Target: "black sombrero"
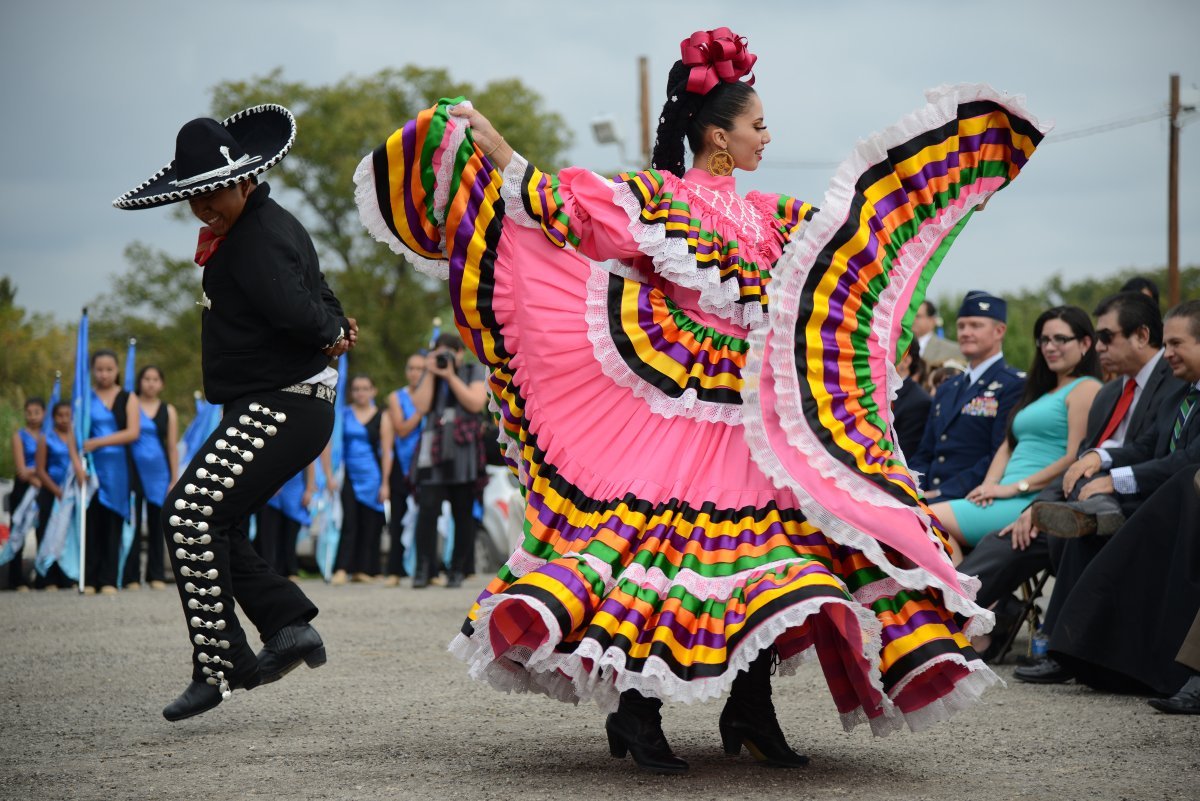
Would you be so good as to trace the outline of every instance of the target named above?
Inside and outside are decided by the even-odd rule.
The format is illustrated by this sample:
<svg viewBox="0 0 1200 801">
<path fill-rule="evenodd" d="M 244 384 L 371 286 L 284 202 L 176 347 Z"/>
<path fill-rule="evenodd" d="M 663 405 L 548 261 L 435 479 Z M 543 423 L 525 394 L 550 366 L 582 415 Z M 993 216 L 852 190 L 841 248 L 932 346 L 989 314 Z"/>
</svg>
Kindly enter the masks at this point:
<svg viewBox="0 0 1200 801">
<path fill-rule="evenodd" d="M 245 109 L 220 122 L 210 118 L 199 118 L 186 123 L 177 134 L 175 159 L 142 184 L 115 199 L 112 204 L 119 209 L 143 209 L 174 203 L 220 188 L 229 186 L 270 169 L 286 155 L 295 140 L 296 121 L 288 108 L 275 104 L 264 104 Z"/>
</svg>

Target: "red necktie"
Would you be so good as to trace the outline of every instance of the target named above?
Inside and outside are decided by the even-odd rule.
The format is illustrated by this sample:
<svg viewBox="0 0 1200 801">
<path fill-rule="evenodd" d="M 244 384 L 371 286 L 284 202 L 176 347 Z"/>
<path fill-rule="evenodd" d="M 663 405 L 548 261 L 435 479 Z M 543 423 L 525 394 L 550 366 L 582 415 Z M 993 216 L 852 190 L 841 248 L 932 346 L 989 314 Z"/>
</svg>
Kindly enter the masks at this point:
<svg viewBox="0 0 1200 801">
<path fill-rule="evenodd" d="M 1110 438 L 1117 429 L 1127 413 L 1132 403 L 1137 386 L 1135 381 L 1131 377 L 1126 382 L 1121 395 L 1111 415 L 1102 432 L 1094 443 L 1097 448 Z"/>
</svg>

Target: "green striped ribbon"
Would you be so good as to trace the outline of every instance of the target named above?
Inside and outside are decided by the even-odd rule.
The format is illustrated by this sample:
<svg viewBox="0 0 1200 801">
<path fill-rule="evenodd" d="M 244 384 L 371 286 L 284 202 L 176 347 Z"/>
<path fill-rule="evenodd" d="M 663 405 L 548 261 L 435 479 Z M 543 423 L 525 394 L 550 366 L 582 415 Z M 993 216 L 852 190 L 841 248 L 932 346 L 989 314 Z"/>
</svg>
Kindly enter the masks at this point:
<svg viewBox="0 0 1200 801">
<path fill-rule="evenodd" d="M 1200 390 L 1194 385 L 1190 391 L 1186 394 L 1179 408 L 1179 412 L 1173 427 L 1169 448 L 1170 452 L 1174 452 L 1180 440 L 1185 423 L 1190 413 L 1200 399 Z"/>
</svg>

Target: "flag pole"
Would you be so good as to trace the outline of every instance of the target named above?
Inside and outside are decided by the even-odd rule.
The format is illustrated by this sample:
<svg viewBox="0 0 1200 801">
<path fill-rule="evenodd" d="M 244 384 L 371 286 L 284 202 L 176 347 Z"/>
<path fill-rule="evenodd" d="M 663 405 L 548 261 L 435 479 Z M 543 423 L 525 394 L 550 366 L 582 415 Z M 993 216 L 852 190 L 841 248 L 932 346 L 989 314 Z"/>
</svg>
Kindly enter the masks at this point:
<svg viewBox="0 0 1200 801">
<path fill-rule="evenodd" d="M 87 308 L 83 307 L 77 344 L 75 385 L 74 392 L 79 401 L 79 417 L 76 429 L 77 446 L 80 452 L 85 474 L 85 484 L 77 489 L 79 496 L 78 510 L 79 516 L 79 575 L 78 590 L 81 595 L 85 592 L 86 540 L 87 527 L 86 523 L 88 458 L 82 451 L 83 442 L 90 427 L 90 396 L 84 393 L 90 392 L 90 379 L 87 368 Z"/>
</svg>

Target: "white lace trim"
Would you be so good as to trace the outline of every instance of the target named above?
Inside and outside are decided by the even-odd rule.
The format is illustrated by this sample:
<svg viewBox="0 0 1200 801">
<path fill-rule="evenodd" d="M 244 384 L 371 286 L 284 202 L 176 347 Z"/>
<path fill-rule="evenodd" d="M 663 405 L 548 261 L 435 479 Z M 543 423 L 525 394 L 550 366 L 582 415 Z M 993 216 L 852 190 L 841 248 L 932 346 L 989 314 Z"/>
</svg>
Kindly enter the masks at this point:
<svg viewBox="0 0 1200 801">
<path fill-rule="evenodd" d="M 418 270 L 435 278 L 445 280 L 449 279 L 449 267 L 447 261 L 429 259 L 412 251 L 394 234 L 385 221 L 376 196 L 376 180 L 372 153 L 368 153 L 360 162 L 355 171 L 353 178 L 355 186 L 355 201 L 358 208 L 361 223 L 373 238 L 389 247 L 392 252 L 405 258 Z M 445 244 L 444 230 L 440 230 L 441 242 L 439 247 L 444 250 Z"/>
<path fill-rule="evenodd" d="M 871 611 L 852 601 L 826 597 L 805 600 L 766 619 L 731 653 L 726 670 L 718 676 L 688 680 L 678 678 L 661 658 L 647 657 L 639 673 L 625 670 L 626 653 L 612 646 L 605 650 L 594 640 L 585 638 L 571 655 L 554 652 L 554 645 L 563 638 L 556 619 L 543 603 L 527 596 L 495 595 L 481 602 L 471 637 L 459 633 L 449 645 L 450 652 L 467 663 L 469 675 L 505 692 L 539 692 L 559 700 L 571 702 L 594 700 L 605 711 L 615 711 L 620 693 L 632 689 L 649 696 L 692 704 L 718 698 L 728 690 L 738 672 L 746 670 L 760 652 L 770 646 L 787 630 L 803 625 L 807 618 L 827 604 L 841 604 L 852 611 L 860 624 L 864 657 L 869 666 L 866 679 L 880 698 L 884 716 L 898 714 L 894 704 L 883 690 L 877 661 L 881 648 L 880 624 Z M 550 635 L 536 650 L 516 647 L 496 658 L 489 634 L 489 619 L 497 606 L 505 602 L 520 602 L 538 614 Z M 781 664 L 783 675 L 791 674 L 807 657 L 811 648 Z M 591 661 L 591 670 L 584 669 L 584 660 Z"/>
<path fill-rule="evenodd" d="M 989 98 L 1037 125 L 1020 100 L 984 86 L 940 87 L 927 95 L 932 103 L 902 119 L 898 124 L 859 143 L 849 158 L 840 166 L 821 205 L 822 211 L 789 243 L 775 268 L 776 296 L 770 326 L 750 332 L 751 352 L 745 372 L 744 413 L 746 437 L 756 463 L 777 486 L 795 491 L 806 517 L 832 539 L 859 550 L 888 575 L 913 589 L 932 587 L 941 590 L 947 608 L 969 618 L 964 633 L 969 637 L 991 630 L 995 616 L 972 602 L 979 580 L 959 574 L 956 588 L 923 568 L 903 569 L 890 563 L 876 539 L 829 512 L 788 473 L 769 443 L 762 418 L 760 381 L 768 332 L 785 342 L 791 342 L 804 283 L 816 255 L 847 218 L 856 180 L 869 166 L 885 158 L 888 149 L 956 117 L 958 104 Z M 859 502 L 889 508 L 910 509 L 828 454 L 806 421 L 801 408 L 799 378 L 791 346 L 772 349 L 771 365 L 776 383 L 777 413 L 790 446 L 797 447 L 820 473 Z M 926 514 L 911 508 L 925 526 L 930 541 L 942 548 Z M 912 250 L 911 259 L 925 255 Z M 923 247 L 932 246 L 922 235 Z"/>
<path fill-rule="evenodd" d="M 703 268 L 699 266 L 685 239 L 667 237 L 663 225 L 647 225 L 641 222 L 642 202 L 624 182 L 614 182 L 612 186 L 614 202 L 625 211 L 630 221 L 628 229 L 637 243 L 640 252 L 651 259 L 656 272 L 676 285 L 697 291 L 701 309 L 746 328 L 753 328 L 763 324 L 765 320 L 760 302 L 739 303 L 740 289 L 736 278 L 722 281 L 719 270 L 714 267 Z"/>
<path fill-rule="evenodd" d="M 591 273 L 587 282 L 586 312 L 587 336 L 593 347 L 593 353 L 603 372 L 618 385 L 630 389 L 634 396 L 644 401 L 651 412 L 665 418 L 684 417 L 706 422 L 739 425 L 742 419 L 741 407 L 737 405 L 700 400 L 696 391 L 690 388 L 677 397 L 672 397 L 639 376 L 628 366 L 614 342 L 609 326 L 608 309 L 608 277 L 613 274 L 638 280 L 636 276 L 622 275 L 631 271 L 618 262 L 599 263 L 591 261 Z"/>
<path fill-rule="evenodd" d="M 525 174 L 528 168 L 528 162 L 518 153 L 514 151 L 508 166 L 503 170 L 502 177 L 501 195 L 505 205 L 505 220 L 529 228 L 540 228 L 538 222 L 531 217 L 526 210 L 523 198 Z"/>
</svg>

